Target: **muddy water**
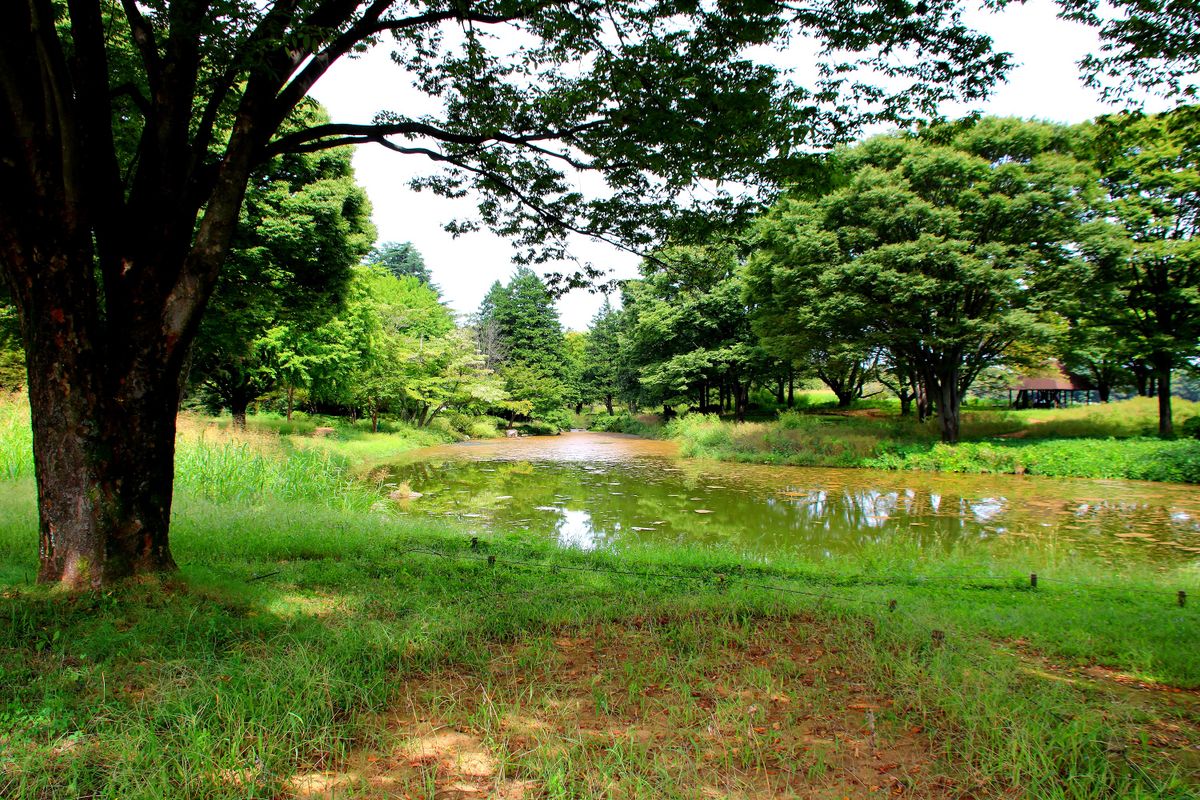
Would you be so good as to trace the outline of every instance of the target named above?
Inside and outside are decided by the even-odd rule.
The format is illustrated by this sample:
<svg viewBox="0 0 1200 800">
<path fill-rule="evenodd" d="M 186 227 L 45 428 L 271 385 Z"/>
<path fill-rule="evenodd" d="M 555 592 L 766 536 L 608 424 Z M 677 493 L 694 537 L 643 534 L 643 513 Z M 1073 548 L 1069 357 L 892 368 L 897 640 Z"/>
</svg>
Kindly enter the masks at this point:
<svg viewBox="0 0 1200 800">
<path fill-rule="evenodd" d="M 673 443 L 612 434 L 573 433 L 560 436 L 472 442 L 419 450 L 391 469 L 390 482 L 407 485 L 422 496 L 399 503 L 407 513 L 460 518 L 480 531 L 527 531 L 578 548 L 617 548 L 648 543 L 719 547 L 758 557 L 783 553 L 832 557 L 895 540 L 933 551 L 964 543 L 981 543 L 994 548 L 1052 548 L 1063 556 L 1076 553 L 1116 560 L 1135 559 L 1169 564 L 1200 563 L 1200 492 L 1197 487 L 1133 482 L 742 465 L 677 458 Z"/>
</svg>

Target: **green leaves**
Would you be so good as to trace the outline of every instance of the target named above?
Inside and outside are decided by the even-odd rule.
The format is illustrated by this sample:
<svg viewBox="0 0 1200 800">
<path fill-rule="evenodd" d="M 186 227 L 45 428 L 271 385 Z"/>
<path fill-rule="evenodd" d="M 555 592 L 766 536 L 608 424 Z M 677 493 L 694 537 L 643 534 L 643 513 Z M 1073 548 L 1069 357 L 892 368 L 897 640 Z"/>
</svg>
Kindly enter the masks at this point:
<svg viewBox="0 0 1200 800">
<path fill-rule="evenodd" d="M 577 376 L 571 368 L 565 339 L 551 295 L 540 278 L 529 268 L 518 268 L 506 286 L 496 283 L 486 297 L 476 317 L 476 330 L 481 339 L 489 338 L 490 363 L 504 379 L 507 392 L 515 403 L 507 408 L 514 413 L 544 417 L 558 415 L 567 401 L 578 395 Z"/>
<path fill-rule="evenodd" d="M 353 265 L 360 260 L 376 236 L 365 194 L 355 182 L 347 148 L 314 154 L 293 154 L 279 157 L 256 175 L 247 193 L 233 247 L 203 321 L 194 352 L 192 381 L 201 387 L 210 407 L 244 407 L 280 382 L 292 387 L 307 386 L 319 360 L 300 346 L 304 333 L 324 326 L 343 300 Z M 322 120 L 319 109 L 310 116 Z"/>
<path fill-rule="evenodd" d="M 844 175 L 842 186 L 819 199 L 784 198 L 755 225 L 755 251 L 746 266 L 747 295 L 763 340 L 774 352 L 813 356 L 835 350 L 884 348 L 900 370 L 919 377 L 929 393 L 941 393 L 955 404 L 982 368 L 1003 358 L 1013 341 L 1037 338 L 1041 329 L 1036 317 L 1042 302 L 1041 287 L 1055 282 L 1058 272 L 1071 263 L 1076 231 L 1086 211 L 1095 176 L 1072 154 L 1075 140 L 1067 130 L 1039 123 L 988 119 L 974 125 L 933 128 L 918 137 L 880 137 L 835 154 L 831 164 Z"/>
</svg>

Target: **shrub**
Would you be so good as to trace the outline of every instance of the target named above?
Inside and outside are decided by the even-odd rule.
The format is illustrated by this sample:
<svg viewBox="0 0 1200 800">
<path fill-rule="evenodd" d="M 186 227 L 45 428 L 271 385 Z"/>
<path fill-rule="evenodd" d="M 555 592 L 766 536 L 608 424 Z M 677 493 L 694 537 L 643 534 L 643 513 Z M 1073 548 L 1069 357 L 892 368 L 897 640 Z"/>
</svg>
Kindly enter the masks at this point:
<svg viewBox="0 0 1200 800">
<path fill-rule="evenodd" d="M 822 423 L 819 417 L 809 414 L 805 414 L 795 410 L 787 410 L 779 413 L 777 424 L 782 430 L 812 430 L 821 426 Z"/>
</svg>

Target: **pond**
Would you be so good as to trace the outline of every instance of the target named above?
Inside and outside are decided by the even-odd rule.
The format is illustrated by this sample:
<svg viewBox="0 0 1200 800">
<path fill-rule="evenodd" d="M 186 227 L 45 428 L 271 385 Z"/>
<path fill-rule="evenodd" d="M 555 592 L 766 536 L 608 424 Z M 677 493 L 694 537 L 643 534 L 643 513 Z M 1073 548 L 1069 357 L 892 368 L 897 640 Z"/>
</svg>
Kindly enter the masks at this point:
<svg viewBox="0 0 1200 800">
<path fill-rule="evenodd" d="M 784 554 L 821 558 L 857 552 L 878 544 L 902 540 L 917 548 L 942 549 L 969 542 L 994 547 L 1054 548 L 1063 555 L 1084 554 L 1108 560 L 1129 559 L 1175 565 L 1200 562 L 1200 494 L 1194 486 L 1003 475 L 989 476 L 734 464 L 678 458 L 673 443 L 616 434 L 575 432 L 558 436 L 468 442 L 420 450 L 390 468 L 389 483 L 405 485 L 422 496 L 398 502 L 402 512 L 459 518 L 478 531 L 523 531 L 573 547 L 618 549 L 646 544 L 718 547 L 756 558 Z"/>
</svg>

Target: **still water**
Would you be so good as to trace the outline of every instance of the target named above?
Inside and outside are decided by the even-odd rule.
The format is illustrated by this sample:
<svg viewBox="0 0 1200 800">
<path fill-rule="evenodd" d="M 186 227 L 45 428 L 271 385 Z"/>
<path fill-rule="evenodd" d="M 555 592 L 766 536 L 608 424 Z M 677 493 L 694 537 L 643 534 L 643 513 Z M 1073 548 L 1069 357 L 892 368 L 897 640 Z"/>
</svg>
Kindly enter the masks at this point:
<svg viewBox="0 0 1200 800">
<path fill-rule="evenodd" d="M 478 531 L 525 531 L 572 547 L 617 549 L 649 543 L 721 548 L 756 557 L 785 554 L 828 558 L 896 540 L 932 550 L 973 542 L 996 548 L 1031 547 L 1118 561 L 1133 559 L 1169 564 L 1200 563 L 1200 492 L 1197 487 L 1134 482 L 744 465 L 677 458 L 674 443 L 620 435 L 576 432 L 559 436 L 468 442 L 416 451 L 391 469 L 390 481 L 422 495 L 398 503 L 402 512 L 460 518 Z"/>
</svg>

